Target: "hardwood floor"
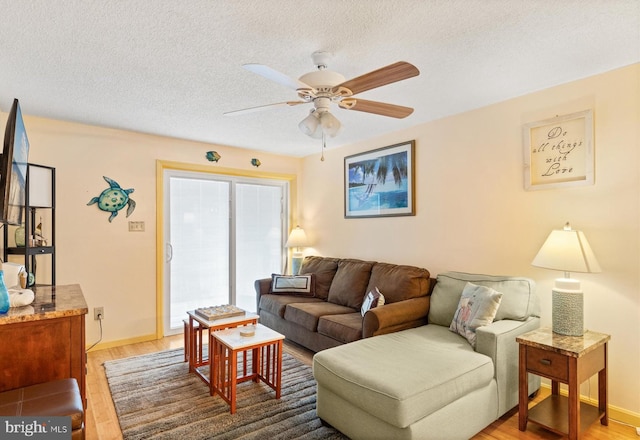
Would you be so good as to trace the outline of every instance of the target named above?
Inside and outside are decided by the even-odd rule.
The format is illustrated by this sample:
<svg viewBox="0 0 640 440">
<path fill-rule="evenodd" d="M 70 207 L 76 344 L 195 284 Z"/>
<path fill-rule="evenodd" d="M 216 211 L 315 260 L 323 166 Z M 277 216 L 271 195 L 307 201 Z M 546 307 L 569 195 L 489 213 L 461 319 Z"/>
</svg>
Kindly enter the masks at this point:
<svg viewBox="0 0 640 440">
<path fill-rule="evenodd" d="M 87 395 L 88 401 L 86 435 L 87 440 L 112 440 L 122 439 L 119 425 L 102 365 L 105 361 L 140 355 L 157 351 L 183 347 L 183 338 L 181 334 L 159 340 L 88 352 Z M 493 440 L 532 439 L 553 440 L 566 438 L 543 429 L 530 423 L 525 433 L 518 430 L 518 418 L 517 411 L 512 411 L 493 423 L 475 436 L 472 440 Z M 608 428 L 597 423 L 592 425 L 588 431 L 583 434 L 583 440 L 611 440 L 638 439 L 635 428 L 610 421 Z M 285 342 L 285 350 L 306 364 L 311 366 L 312 352 L 292 343 Z M 546 396 L 544 389 L 533 403 L 537 402 Z"/>
</svg>

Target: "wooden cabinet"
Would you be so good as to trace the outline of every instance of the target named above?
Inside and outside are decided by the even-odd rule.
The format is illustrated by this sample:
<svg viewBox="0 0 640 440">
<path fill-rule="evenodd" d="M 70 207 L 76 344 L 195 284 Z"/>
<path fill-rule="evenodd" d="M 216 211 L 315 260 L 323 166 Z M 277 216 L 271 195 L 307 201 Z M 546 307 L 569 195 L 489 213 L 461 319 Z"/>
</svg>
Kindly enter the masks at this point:
<svg viewBox="0 0 640 440">
<path fill-rule="evenodd" d="M 86 402 L 85 316 L 88 311 L 85 300 L 79 285 L 67 286 L 38 286 L 35 290 L 36 300 L 31 305 L 18 308 L 11 308 L 7 314 L 0 316 L 0 392 L 26 386 L 63 378 L 73 378 L 77 380 L 85 407 Z"/>
<path fill-rule="evenodd" d="M 607 394 L 607 344 L 610 339 L 609 335 L 588 331 L 581 337 L 557 335 L 549 329 L 540 329 L 515 338 L 519 344 L 519 429 L 524 432 L 529 421 L 536 423 L 559 434 L 567 434 L 570 440 L 580 439 L 580 433 L 585 430 L 594 422 L 599 419 L 603 425 L 608 425 Z M 552 392 L 550 396 L 530 409 L 528 407 L 528 372 L 551 379 L 552 385 Z M 595 374 L 598 374 L 598 407 L 580 402 L 579 389 L 581 383 Z M 559 383 L 568 384 L 568 396 L 561 396 L 559 392 Z"/>
</svg>

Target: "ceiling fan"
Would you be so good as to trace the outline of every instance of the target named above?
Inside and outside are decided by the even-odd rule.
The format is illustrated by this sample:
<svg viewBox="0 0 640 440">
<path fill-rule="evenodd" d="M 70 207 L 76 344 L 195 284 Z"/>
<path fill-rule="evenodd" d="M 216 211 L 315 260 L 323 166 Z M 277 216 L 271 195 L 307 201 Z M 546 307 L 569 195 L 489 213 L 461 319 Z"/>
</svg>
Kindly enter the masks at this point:
<svg viewBox="0 0 640 440">
<path fill-rule="evenodd" d="M 224 115 L 237 115 L 284 106 L 293 106 L 313 103 L 314 108 L 310 112 L 298 125 L 302 132 L 314 138 L 335 137 L 340 130 L 341 122 L 329 112 L 331 103 L 336 103 L 341 109 L 358 111 L 396 118 L 405 118 L 413 112 L 413 108 L 381 102 L 362 99 L 353 96 L 359 93 L 419 75 L 419 70 L 410 63 L 401 61 L 348 80 L 342 75 L 326 68 L 331 56 L 330 52 L 319 51 L 312 53 L 312 59 L 318 70 L 303 75 L 297 80 L 267 66 L 259 64 L 243 64 L 243 68 L 296 91 L 300 100 L 283 102 L 227 112 Z"/>
</svg>

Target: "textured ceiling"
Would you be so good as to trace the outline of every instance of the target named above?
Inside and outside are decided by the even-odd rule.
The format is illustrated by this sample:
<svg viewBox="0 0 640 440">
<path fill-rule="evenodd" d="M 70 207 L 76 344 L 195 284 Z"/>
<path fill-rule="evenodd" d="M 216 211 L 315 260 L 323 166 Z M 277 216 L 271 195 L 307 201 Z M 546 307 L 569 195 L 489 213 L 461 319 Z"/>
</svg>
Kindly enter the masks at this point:
<svg viewBox="0 0 640 440">
<path fill-rule="evenodd" d="M 284 107 L 231 117 L 222 115 L 227 111 L 297 99 L 295 92 L 241 68 L 242 63 L 262 63 L 295 78 L 315 69 L 310 56 L 316 49 L 334 53 L 329 67 L 348 79 L 403 59 L 419 67 L 420 76 L 357 95 L 362 98 L 415 107 L 415 113 L 402 120 L 336 108 L 331 110 L 345 126 L 340 136 L 328 140 L 328 148 L 344 145 L 606 71 L 640 61 L 640 1 L 636 0 L 278 0 L 271 1 L 219 0 L 63 0 L 0 0 L 0 110 L 7 112 L 14 97 L 19 98 L 25 114 L 304 157 L 319 152 L 319 141 L 301 134 L 296 124 L 308 114 L 309 106 Z"/>
</svg>

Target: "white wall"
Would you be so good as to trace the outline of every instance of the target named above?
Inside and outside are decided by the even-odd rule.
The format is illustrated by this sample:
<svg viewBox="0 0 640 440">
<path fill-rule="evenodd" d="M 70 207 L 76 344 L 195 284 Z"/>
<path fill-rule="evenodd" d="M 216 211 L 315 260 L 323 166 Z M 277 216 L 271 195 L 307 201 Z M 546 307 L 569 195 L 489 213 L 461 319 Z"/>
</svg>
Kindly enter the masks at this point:
<svg viewBox="0 0 640 440">
<path fill-rule="evenodd" d="M 418 265 L 427 268 L 434 276 L 445 270 L 528 276 L 537 281 L 544 327 L 551 324 L 551 287 L 561 273 L 532 267 L 530 263 L 551 230 L 561 228 L 566 221 L 585 233 L 603 269 L 599 274 L 577 274 L 585 292 L 585 325 L 591 330 L 610 334 L 610 404 L 640 416 L 640 281 L 640 183 L 639 179 L 640 115 L 640 65 L 635 65 L 457 115 L 347 147 L 328 151 L 322 163 L 317 156 L 307 157 L 304 162 L 301 198 L 303 205 L 300 222 L 315 245 L 308 253 Z M 523 190 L 522 124 L 589 109 L 593 109 L 595 126 L 596 183 L 592 186 L 534 191 Z M 416 140 L 416 216 L 372 219 L 343 219 L 343 160 L 345 156 L 412 139 Z M 582 387 L 582 393 L 596 395 L 597 380 Z M 375 115 L 362 115 L 375 123 Z"/>
</svg>

